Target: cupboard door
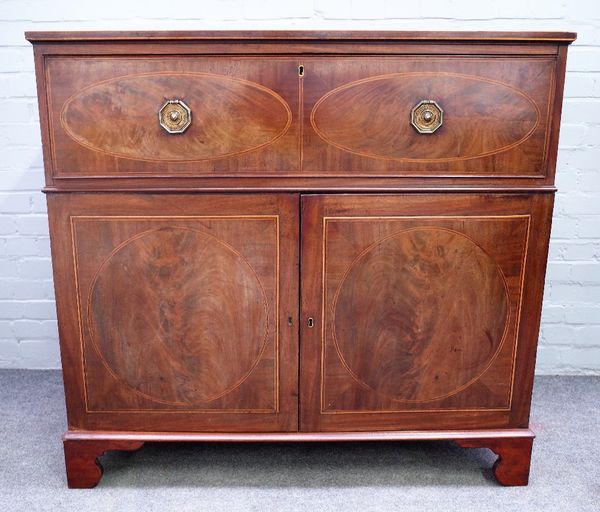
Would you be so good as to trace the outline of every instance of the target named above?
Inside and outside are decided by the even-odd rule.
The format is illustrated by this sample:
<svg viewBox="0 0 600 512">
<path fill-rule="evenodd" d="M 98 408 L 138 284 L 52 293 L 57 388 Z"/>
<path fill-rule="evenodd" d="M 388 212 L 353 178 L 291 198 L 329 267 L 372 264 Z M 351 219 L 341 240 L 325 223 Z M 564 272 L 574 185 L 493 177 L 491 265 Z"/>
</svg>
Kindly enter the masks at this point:
<svg viewBox="0 0 600 512">
<path fill-rule="evenodd" d="M 371 196 L 304 196 L 302 202 L 302 275 L 301 430 L 383 430 L 522 427 L 527 425 L 553 195 L 451 194 L 410 194 Z"/>
<path fill-rule="evenodd" d="M 297 431 L 298 287 L 298 198 L 292 195 L 245 196 L 235 195 L 159 195 L 133 194 L 55 194 L 48 196 L 63 363 L 71 428 L 102 430 L 235 431 Z"/>
</svg>

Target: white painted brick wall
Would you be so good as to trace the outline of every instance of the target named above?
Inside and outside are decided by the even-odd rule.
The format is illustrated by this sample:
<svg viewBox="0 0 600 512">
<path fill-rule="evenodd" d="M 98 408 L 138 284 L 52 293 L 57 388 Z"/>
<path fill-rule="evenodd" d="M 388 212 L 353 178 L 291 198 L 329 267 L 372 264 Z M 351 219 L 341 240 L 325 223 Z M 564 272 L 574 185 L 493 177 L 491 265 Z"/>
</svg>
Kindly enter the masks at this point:
<svg viewBox="0 0 600 512">
<path fill-rule="evenodd" d="M 0 367 L 58 368 L 59 360 L 45 201 L 39 190 L 43 185 L 41 149 L 31 46 L 23 39 L 24 30 L 171 29 L 324 29 L 557 30 L 576 31 L 579 35 L 569 54 L 557 181 L 560 191 L 557 196 L 537 369 L 540 374 L 600 374 L 600 4 L 599 0 L 506 0 L 500 3 L 469 0 L 430 0 L 426 2 L 403 2 L 396 0 L 325 0 L 303 1 L 279 0 L 213 0 L 209 1 L 109 0 L 94 2 L 67 0 L 0 0 Z"/>
</svg>

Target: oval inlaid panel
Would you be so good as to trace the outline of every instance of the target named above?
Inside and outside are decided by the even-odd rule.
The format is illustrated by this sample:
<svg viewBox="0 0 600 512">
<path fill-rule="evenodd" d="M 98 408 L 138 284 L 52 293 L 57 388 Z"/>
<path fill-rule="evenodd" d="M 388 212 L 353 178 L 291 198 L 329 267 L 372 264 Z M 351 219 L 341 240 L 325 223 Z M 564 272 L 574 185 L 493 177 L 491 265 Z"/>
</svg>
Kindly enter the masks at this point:
<svg viewBox="0 0 600 512">
<path fill-rule="evenodd" d="M 66 101 L 61 113 L 61 124 L 71 138 L 87 148 L 114 156 L 140 160 L 163 161 L 199 161 L 239 155 L 271 144 L 284 135 L 291 123 L 291 111 L 286 102 L 275 92 L 257 83 L 225 76 L 202 73 L 155 73 L 124 76 L 95 84 L 79 92 Z M 193 113 L 191 125 L 183 134 L 167 134 L 159 124 L 158 112 L 167 100 L 184 100 Z"/>
<path fill-rule="evenodd" d="M 521 91 L 504 83 L 475 76 L 439 72 L 435 73 L 403 73 L 377 76 L 349 83 L 335 89 L 324 96 L 316 103 L 311 114 L 311 124 L 321 138 L 340 149 L 366 157 L 427 162 L 446 161 L 475 158 L 504 151 L 525 141 L 533 132 L 540 122 L 539 110 L 534 101 Z M 434 134 L 419 134 L 411 124 L 411 109 L 423 100 L 435 100 L 443 110 L 443 124 Z"/>
<path fill-rule="evenodd" d="M 340 358 L 347 369 L 359 383 L 377 392 L 401 401 L 428 401 L 455 394 L 476 380 L 491 364 L 503 341 L 508 322 L 509 305 L 507 288 L 501 271 L 481 248 L 465 236 L 454 231 L 438 228 L 420 228 L 401 232 L 372 245 L 357 257 L 346 273 L 334 297 L 334 341 Z"/>
<path fill-rule="evenodd" d="M 132 389 L 150 399 L 171 404 L 190 404 L 216 399 L 241 384 L 258 363 L 268 339 L 268 305 L 264 291 L 255 273 L 247 261 L 230 246 L 205 233 L 185 228 L 163 228 L 142 233 L 119 246 L 102 265 L 92 284 L 88 302 L 89 329 L 92 341 L 108 370 Z"/>
</svg>

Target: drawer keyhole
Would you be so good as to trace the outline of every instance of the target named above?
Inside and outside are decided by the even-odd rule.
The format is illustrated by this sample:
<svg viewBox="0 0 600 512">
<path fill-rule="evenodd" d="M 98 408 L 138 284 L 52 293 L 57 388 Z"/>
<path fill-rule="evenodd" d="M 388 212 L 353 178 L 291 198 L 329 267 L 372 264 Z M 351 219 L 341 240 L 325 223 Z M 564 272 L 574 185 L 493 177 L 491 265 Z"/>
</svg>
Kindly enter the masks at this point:
<svg viewBox="0 0 600 512">
<path fill-rule="evenodd" d="M 311 317 L 309 317 L 307 321 L 307 324 L 309 328 L 313 328 L 314 326 L 314 319 Z"/>
</svg>

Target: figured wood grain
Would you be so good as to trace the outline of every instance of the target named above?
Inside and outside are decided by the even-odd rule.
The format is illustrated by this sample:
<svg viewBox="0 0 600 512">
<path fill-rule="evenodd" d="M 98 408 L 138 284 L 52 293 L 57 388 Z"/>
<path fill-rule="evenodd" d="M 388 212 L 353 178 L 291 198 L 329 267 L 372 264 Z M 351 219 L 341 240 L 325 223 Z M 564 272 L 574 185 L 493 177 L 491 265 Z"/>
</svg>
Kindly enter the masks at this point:
<svg viewBox="0 0 600 512">
<path fill-rule="evenodd" d="M 276 313 L 279 294 L 279 220 L 277 216 L 215 216 L 113 216 L 72 216 L 72 240 L 75 262 L 74 269 L 80 302 L 88 411 L 165 410 L 277 413 L 279 337 Z"/>
<path fill-rule="evenodd" d="M 426 402 L 454 395 L 480 378 L 491 365 L 508 333 L 510 295 L 502 270 L 476 242 L 458 231 L 446 228 L 442 225 L 407 229 L 382 238 L 366 248 L 353 260 L 341 279 L 332 302 L 332 340 L 341 362 L 360 385 L 399 401 Z M 483 230 L 492 223 L 480 223 Z M 461 222 L 466 223 L 471 220 L 465 216 Z M 335 260 L 335 252 L 328 257 Z"/>
<path fill-rule="evenodd" d="M 305 60 L 304 100 L 306 116 L 311 129 L 304 131 L 304 172 L 326 172 L 343 168 L 352 175 L 429 176 L 452 176 L 487 175 L 491 178 L 503 176 L 543 176 L 555 79 L 555 59 L 500 58 L 463 57 L 428 57 L 367 58 L 359 57 L 349 60 L 326 58 Z M 421 134 L 411 125 L 411 111 L 421 100 L 434 100 L 444 112 L 442 126 L 432 134 Z"/>
<path fill-rule="evenodd" d="M 199 229 L 179 226 L 171 227 L 168 220 L 156 220 L 164 226 L 151 230 L 143 231 L 118 245 L 98 269 L 90 285 L 86 314 L 90 340 L 108 371 L 132 390 L 153 401 L 175 405 L 196 405 L 222 397 L 243 383 L 257 366 L 267 346 L 274 341 L 273 300 L 269 300 L 255 268 L 231 245 Z M 277 218 L 267 218 L 252 225 L 240 218 L 248 227 L 246 236 L 259 237 L 268 232 L 263 223 L 272 224 L 271 235 L 276 241 Z M 273 261 L 272 269 L 277 272 L 277 262 Z M 80 237 L 90 234 L 79 232 Z"/>
<path fill-rule="evenodd" d="M 86 429 L 113 427 L 123 428 L 230 431 L 297 429 L 297 332 L 294 328 L 297 311 L 297 198 L 293 196 L 272 196 L 266 199 L 252 196 L 201 196 L 95 195 L 67 194 L 50 197 L 55 269 L 68 280 L 58 278 L 57 296 L 76 305 L 61 321 L 61 335 L 73 365 L 65 373 L 65 380 L 72 383 L 69 395 L 71 425 Z"/>
<path fill-rule="evenodd" d="M 426 177 L 431 185 L 460 186 L 492 184 L 499 186 L 551 186 L 553 182 L 558 124 L 548 125 L 560 108 L 566 54 L 561 50 L 575 36 L 570 33 L 517 33 L 299 32 L 236 33 L 202 32 L 186 33 L 30 33 L 35 46 L 47 186 L 68 190 L 155 189 L 169 176 L 172 188 L 235 189 L 241 179 L 280 191 L 315 190 L 315 177 L 323 189 L 348 189 L 351 183 L 362 187 L 418 187 Z M 498 81 L 540 107 L 538 126 L 527 138 L 518 137 L 531 121 L 522 117 L 525 111 L 515 103 L 514 95 L 486 94 L 467 86 L 460 94 L 446 96 L 444 100 L 457 106 L 451 118 L 461 126 L 432 147 L 444 161 L 425 162 L 426 144 L 416 141 L 399 161 L 395 144 L 402 148 L 403 138 L 384 144 L 374 129 L 364 140 L 344 140 L 360 152 L 349 152 L 321 139 L 310 123 L 310 115 L 317 100 L 347 83 L 392 74 L 429 73 L 438 81 L 455 72 L 491 86 Z M 142 112 L 118 99 L 119 94 L 102 94 L 100 100 L 77 108 L 78 117 L 103 105 L 108 117 L 115 117 L 114 130 L 107 132 L 108 121 L 94 115 L 88 124 L 80 117 L 70 136 L 59 121 L 66 102 L 96 85 L 144 74 L 157 78 L 162 74 L 172 75 L 172 80 L 160 91 L 144 82 L 142 90 L 160 92 L 162 101 L 174 95 L 199 97 L 206 88 L 222 107 L 218 113 L 204 118 L 215 138 L 196 133 L 198 144 L 190 145 L 176 135 L 169 143 L 168 134 L 153 146 L 149 130 L 159 123 L 147 122 Z M 279 137 L 275 134 L 282 121 L 277 108 L 265 112 L 260 99 L 257 110 L 247 106 L 257 95 L 222 93 L 204 79 L 200 88 L 183 87 L 187 75 L 245 82 L 280 98 L 291 111 L 291 126 Z M 360 103 L 371 104 L 363 98 L 351 107 L 361 115 L 344 118 L 345 109 L 340 109 L 335 119 L 319 121 L 347 138 L 350 134 L 337 119 L 360 123 L 369 108 L 360 109 Z M 123 88 L 134 94 L 133 104 L 145 105 L 151 99 L 130 82 Z M 469 124 L 495 128 L 483 138 Z M 385 123 L 385 131 L 403 118 L 410 127 L 409 119 L 403 114 Z M 516 107 L 512 120 L 504 116 L 502 105 Z M 241 132 L 233 111 L 249 122 Z M 218 100 L 232 96 L 243 107 L 235 109 L 231 102 Z M 392 100 L 386 103 L 390 112 L 403 106 Z M 212 112 L 211 99 L 202 102 L 202 109 Z M 379 116 L 372 116 L 363 122 L 377 125 Z M 298 65 L 304 65 L 305 77 L 298 77 Z M 490 97 L 473 105 L 471 97 Z M 121 144 L 119 124 L 125 127 Z M 461 132 L 476 133 L 472 140 Z M 183 158 L 201 158 L 195 163 Z M 458 136 L 459 144 L 448 142 Z M 161 107 L 157 97 L 155 110 Z"/>
<path fill-rule="evenodd" d="M 256 83 L 217 74 L 164 72 L 164 73 L 127 75 L 94 84 L 75 94 L 63 106 L 60 116 L 61 126 L 74 141 L 92 150 L 109 155 L 136 160 L 194 162 L 237 156 L 272 144 L 282 137 L 290 126 L 292 115 L 288 104 L 275 92 Z M 157 104 L 167 99 L 183 99 L 192 111 L 192 126 L 183 134 L 167 136 L 157 120 Z"/>
<path fill-rule="evenodd" d="M 369 196 L 318 195 L 303 197 L 302 316 L 314 318 L 314 329 L 303 324 L 301 404 L 302 429 L 335 431 L 360 429 L 384 430 L 400 424 L 408 428 L 470 428 L 523 427 L 530 398 L 519 393 L 524 380 L 529 378 L 519 359 L 521 353 L 529 351 L 536 340 L 522 333 L 539 313 L 538 300 L 530 296 L 525 283 L 544 261 L 546 248 L 529 235 L 545 230 L 551 197 L 520 195 L 445 195 L 409 194 Z"/>
<path fill-rule="evenodd" d="M 523 143 L 536 129 L 540 121 L 540 113 L 537 104 L 520 90 L 500 81 L 491 80 L 472 75 L 443 72 L 409 72 L 379 75 L 348 83 L 329 92 L 316 103 L 311 113 L 311 125 L 323 140 L 345 151 L 365 157 L 414 162 L 452 162 L 496 154 Z M 409 122 L 411 111 L 420 101 L 415 98 L 431 99 L 437 102 L 444 112 L 442 127 L 432 135 L 418 133 Z M 365 132 L 373 135 L 365 138 Z"/>
<path fill-rule="evenodd" d="M 173 57 L 161 59 L 141 58 L 54 56 L 46 59 L 46 69 L 52 164 L 57 178 L 98 175 L 120 177 L 174 175 L 244 174 L 250 172 L 270 175 L 280 169 L 295 169 L 299 168 L 298 131 L 292 112 L 297 110 L 298 98 L 297 60 L 287 58 L 268 59 L 255 56 L 226 60 L 216 57 Z M 159 125 L 158 112 L 167 100 L 183 100 L 192 112 L 192 123 L 184 133 L 169 134 Z"/>
<path fill-rule="evenodd" d="M 34 45 L 58 317 L 68 418 L 65 454 L 69 486 L 93 487 L 102 475 L 97 458 L 108 449 L 132 450 L 149 441 L 241 442 L 276 441 L 453 440 L 466 447 L 488 447 L 500 456 L 493 471 L 506 486 L 527 484 L 533 434 L 527 430 L 553 203 L 554 181 L 567 46 L 576 35 L 565 32 L 373 32 L 322 31 L 196 32 L 28 32 Z M 170 135 L 159 127 L 157 111 L 169 99 L 182 99 L 192 107 L 192 125 L 184 134 Z M 422 99 L 435 99 L 444 110 L 444 125 L 432 135 L 418 135 L 410 125 L 410 109 Z"/>
</svg>

